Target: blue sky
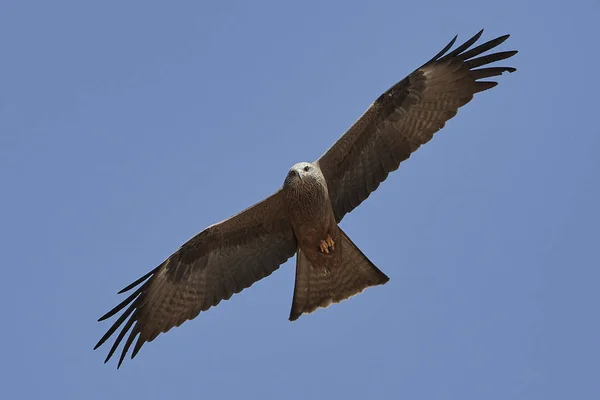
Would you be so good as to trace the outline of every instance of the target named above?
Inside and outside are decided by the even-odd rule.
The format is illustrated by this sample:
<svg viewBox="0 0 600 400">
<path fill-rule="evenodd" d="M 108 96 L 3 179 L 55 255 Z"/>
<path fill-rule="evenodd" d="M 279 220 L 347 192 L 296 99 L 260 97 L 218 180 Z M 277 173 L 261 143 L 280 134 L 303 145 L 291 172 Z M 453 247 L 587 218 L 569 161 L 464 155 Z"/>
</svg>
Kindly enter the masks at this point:
<svg viewBox="0 0 600 400">
<path fill-rule="evenodd" d="M 507 1 L 490 3 L 463 1 L 212 2 L 88 1 L 4 1 L 0 6 L 0 243 L 3 260 L 2 392 L 10 398 L 37 399 L 55 395 L 65 398 L 281 398 L 516 399 L 600 399 L 599 245 L 600 219 L 598 97 L 598 4 L 592 1 L 564 2 Z M 380 93 L 431 57 L 456 34 L 464 41 L 483 27 L 484 39 L 513 34 L 501 49 L 521 51 L 509 61 L 519 72 L 499 77 L 500 86 L 480 95 L 396 172 L 367 201 L 343 220 L 342 227 L 370 259 L 392 279 L 388 284 L 290 323 L 287 319 L 293 293 L 294 267 L 292 260 L 267 279 L 147 345 L 117 372 L 114 362 L 102 364 L 108 348 L 91 349 L 109 325 L 95 320 L 119 301 L 116 291 L 157 265 L 196 232 L 243 209 L 279 188 L 291 164 L 317 159 Z"/>
</svg>

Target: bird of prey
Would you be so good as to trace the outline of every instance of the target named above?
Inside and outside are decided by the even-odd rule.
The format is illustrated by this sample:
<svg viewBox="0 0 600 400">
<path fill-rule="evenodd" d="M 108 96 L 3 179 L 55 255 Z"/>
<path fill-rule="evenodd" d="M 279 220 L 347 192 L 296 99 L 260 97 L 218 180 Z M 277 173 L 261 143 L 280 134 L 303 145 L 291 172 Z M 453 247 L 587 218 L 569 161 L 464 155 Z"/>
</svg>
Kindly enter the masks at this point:
<svg viewBox="0 0 600 400">
<path fill-rule="evenodd" d="M 338 225 L 344 216 L 360 204 L 405 160 L 422 145 L 478 93 L 494 87 L 498 82 L 480 80 L 510 72 L 516 68 L 487 65 L 513 56 L 517 51 L 506 51 L 484 54 L 504 42 L 510 35 L 505 35 L 472 48 L 481 36 L 481 32 L 450 52 L 456 37 L 434 57 L 381 95 L 335 144 L 316 161 L 295 164 L 288 172 L 282 187 L 275 193 L 231 218 L 210 226 L 189 240 L 157 267 L 119 292 L 133 291 L 126 299 L 98 320 L 105 320 L 124 310 L 94 348 L 99 347 L 122 326 L 105 361 L 109 360 L 123 339 L 127 337 L 120 356 L 118 368 L 137 336 L 131 357 L 135 357 L 144 344 L 225 300 L 270 274 L 297 253 L 295 284 L 289 320 L 296 320 L 303 314 L 344 300 L 372 286 L 385 284 L 390 279 L 366 257 Z"/>
</svg>

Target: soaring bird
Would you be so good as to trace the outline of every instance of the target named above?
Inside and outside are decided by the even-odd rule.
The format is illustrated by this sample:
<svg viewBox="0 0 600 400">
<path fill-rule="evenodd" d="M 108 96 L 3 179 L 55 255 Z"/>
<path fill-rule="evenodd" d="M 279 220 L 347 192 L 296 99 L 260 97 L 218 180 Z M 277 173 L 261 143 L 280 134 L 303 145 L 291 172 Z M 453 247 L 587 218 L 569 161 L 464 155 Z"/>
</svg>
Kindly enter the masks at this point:
<svg viewBox="0 0 600 400">
<path fill-rule="evenodd" d="M 472 100 L 474 94 L 493 88 L 498 82 L 480 80 L 517 70 L 511 67 L 487 66 L 492 63 L 512 57 L 518 51 L 506 51 L 483 54 L 504 42 L 510 35 L 505 35 L 472 48 L 484 31 L 480 32 L 450 52 L 457 36 L 431 59 L 381 95 L 329 150 L 314 162 L 304 162 L 293 165 L 287 174 L 282 187 L 275 193 L 231 218 L 210 226 L 189 240 L 157 267 L 123 289 L 118 293 L 133 291 L 127 298 L 99 319 L 103 321 L 124 310 L 96 345 L 95 350 L 121 328 L 105 360 L 109 360 L 127 335 L 117 367 L 119 367 L 137 336 L 131 355 L 133 359 L 144 344 L 225 300 L 270 274 L 297 253 L 295 285 L 289 320 L 296 320 L 303 314 L 344 300 L 372 286 L 385 284 L 390 279 L 366 257 L 338 225 L 344 216 L 360 204 L 405 160 L 455 116 L 459 108 Z"/>
</svg>

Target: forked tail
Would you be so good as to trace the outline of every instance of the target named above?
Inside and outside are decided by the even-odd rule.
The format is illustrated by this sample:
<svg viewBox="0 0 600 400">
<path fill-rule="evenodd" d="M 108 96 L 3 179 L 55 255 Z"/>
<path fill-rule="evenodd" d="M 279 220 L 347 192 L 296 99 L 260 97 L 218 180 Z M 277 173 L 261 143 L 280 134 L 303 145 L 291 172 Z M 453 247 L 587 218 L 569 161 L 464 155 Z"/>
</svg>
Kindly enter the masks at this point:
<svg viewBox="0 0 600 400">
<path fill-rule="evenodd" d="M 368 287 L 385 284 L 389 279 L 385 274 L 376 267 L 340 229 L 342 238 L 341 242 L 342 263 L 330 271 L 323 268 L 315 268 L 300 249 L 297 253 L 296 277 L 292 307 L 289 319 L 294 322 L 302 313 L 310 313 L 321 307 L 326 307 L 333 303 L 338 303 L 352 296 L 360 293 Z"/>
</svg>

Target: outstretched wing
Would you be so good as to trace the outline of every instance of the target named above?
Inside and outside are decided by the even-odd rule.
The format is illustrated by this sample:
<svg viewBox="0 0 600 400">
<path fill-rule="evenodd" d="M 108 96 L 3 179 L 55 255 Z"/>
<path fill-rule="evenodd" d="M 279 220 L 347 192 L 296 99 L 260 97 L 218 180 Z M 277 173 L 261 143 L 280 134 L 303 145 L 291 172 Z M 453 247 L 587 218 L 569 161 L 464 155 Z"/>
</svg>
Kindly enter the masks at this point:
<svg viewBox="0 0 600 400">
<path fill-rule="evenodd" d="M 120 366 L 134 339 L 138 336 L 131 358 L 135 356 L 145 342 L 152 341 L 161 333 L 194 318 L 200 313 L 250 286 L 255 282 L 269 275 L 296 252 L 297 243 L 285 211 L 282 191 L 278 192 L 231 218 L 209 227 L 191 239 L 155 269 L 123 289 L 119 293 L 126 292 L 138 286 L 129 297 L 98 320 L 104 320 L 126 309 L 96 345 L 95 349 L 99 347 L 124 324 L 107 356 L 105 362 L 109 360 L 129 331 L 118 365 Z"/>
<path fill-rule="evenodd" d="M 497 86 L 496 82 L 480 81 L 480 79 L 501 75 L 504 71 L 515 72 L 515 67 L 480 67 L 513 56 L 517 51 L 498 52 L 486 55 L 482 54 L 504 42 L 510 35 L 506 35 L 469 49 L 479 39 L 483 30 L 472 38 L 446 55 L 455 42 L 456 37 L 439 53 L 428 62 L 380 96 L 340 139 L 317 161 L 326 179 L 335 217 L 338 222 L 363 201 L 384 181 L 389 173 L 397 169 L 400 163 L 406 159 L 423 144 L 429 141 L 435 132 L 441 129 L 449 119 L 455 116 L 459 108 L 470 101 L 474 94 Z"/>
</svg>

